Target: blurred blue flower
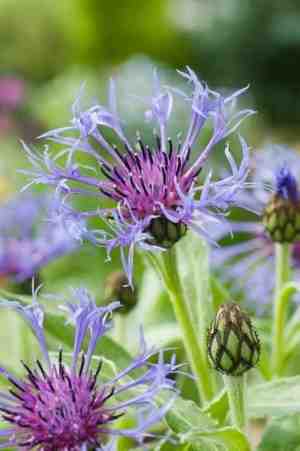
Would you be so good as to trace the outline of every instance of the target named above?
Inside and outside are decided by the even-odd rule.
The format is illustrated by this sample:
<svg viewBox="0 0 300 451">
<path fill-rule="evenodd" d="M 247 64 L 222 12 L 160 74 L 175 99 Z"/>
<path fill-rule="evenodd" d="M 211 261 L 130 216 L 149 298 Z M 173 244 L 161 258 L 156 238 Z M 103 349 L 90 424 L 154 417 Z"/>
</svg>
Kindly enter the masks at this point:
<svg viewBox="0 0 300 451">
<path fill-rule="evenodd" d="M 236 98 L 248 89 L 242 89 L 225 98 L 199 81 L 195 73 L 189 67 L 186 72 L 180 72 L 191 88 L 191 93 L 187 94 L 178 89 L 162 86 L 155 71 L 154 76 L 154 89 L 145 113 L 146 121 L 154 123 L 159 131 L 154 133 L 155 143 L 147 146 L 138 132 L 135 144 L 130 143 L 125 135 L 117 109 L 115 83 L 110 81 L 108 108 L 98 104 L 81 113 L 78 98 L 74 104 L 71 126 L 48 132 L 42 136 L 63 146 L 61 151 L 52 157 L 47 147 L 42 155 L 23 145 L 33 166 L 32 171 L 25 171 L 32 179 L 31 183 L 39 183 L 55 186 L 57 194 L 62 194 L 61 209 L 62 217 L 100 218 L 108 224 L 109 230 L 101 228 L 90 231 L 90 238 L 96 243 L 106 247 L 109 255 L 114 248 L 120 248 L 122 261 L 130 283 L 132 282 L 132 264 L 135 245 L 147 250 L 163 249 L 173 244 L 162 236 L 166 229 L 176 242 L 188 227 L 209 238 L 209 224 L 221 220 L 222 215 L 236 202 L 237 195 L 245 185 L 248 172 L 248 146 L 241 137 L 242 160 L 239 168 L 226 146 L 225 153 L 232 173 L 222 179 L 214 181 L 210 173 L 203 186 L 197 182 L 197 178 L 214 146 L 235 131 L 243 119 L 252 114 L 251 110 L 236 111 L 234 107 Z M 175 94 L 185 101 L 191 111 L 189 125 L 184 139 L 175 143 L 167 136 L 167 128 L 173 108 Z M 100 202 L 104 196 L 116 203 L 113 208 L 98 208 L 94 211 L 79 211 L 66 203 L 70 196 L 96 197 Z M 212 125 L 212 133 L 201 153 L 193 155 L 192 149 L 196 144 L 202 130 L 209 121 Z M 91 167 L 79 163 L 78 151 L 94 159 L 95 165 Z M 113 132 L 115 141 L 118 145 L 111 143 Z M 99 178 L 99 168 L 105 178 Z"/>
<path fill-rule="evenodd" d="M 251 162 L 252 168 L 251 179 L 252 189 L 242 193 L 242 202 L 248 205 L 248 210 L 252 209 L 260 213 L 260 221 L 249 221 L 231 222 L 225 227 L 216 232 L 217 238 L 221 241 L 232 232 L 239 235 L 239 241 L 233 244 L 227 243 L 218 248 L 212 249 L 211 263 L 217 269 L 222 281 L 231 283 L 232 290 L 238 293 L 243 292 L 249 305 L 255 308 L 258 313 L 263 313 L 266 307 L 272 300 L 272 296 L 275 280 L 275 244 L 266 231 L 262 221 L 262 215 L 265 208 L 274 195 L 299 204 L 300 157 L 296 152 L 283 146 L 267 146 L 260 151 L 256 151 Z M 300 242 L 296 241 L 292 246 L 292 263 L 296 278 L 300 276 Z"/>
<path fill-rule="evenodd" d="M 94 299 L 84 288 L 73 290 L 71 300 L 62 306 L 68 312 L 69 320 L 75 328 L 73 353 L 70 366 L 64 362 L 62 349 L 59 353 L 57 361 L 50 360 L 43 327 L 44 311 L 34 292 L 32 304 L 25 306 L 16 301 L 1 301 L 0 306 L 14 309 L 23 317 L 37 337 L 44 361 L 37 360 L 36 365 L 31 367 L 22 361 L 26 374 L 23 378 L 17 378 L 1 366 L 0 373 L 13 387 L 8 391 L 2 391 L 0 395 L 0 413 L 7 426 L 1 429 L 1 448 L 20 449 L 38 449 L 46 451 L 86 451 L 91 448 L 96 450 L 107 451 L 113 448 L 116 437 L 129 437 L 142 444 L 144 437 L 153 435 L 148 431 L 152 426 L 161 421 L 177 395 L 173 380 L 169 377 L 178 370 L 174 357 L 169 364 L 165 362 L 162 351 L 157 356 L 157 363 L 150 363 L 148 359 L 158 353 L 155 349 L 148 349 L 142 336 L 140 354 L 131 361 L 128 367 L 110 376 L 101 372 L 103 361 L 93 355 L 98 342 L 111 327 L 111 314 L 120 305 L 117 301 L 105 307 L 97 307 Z M 117 422 L 118 418 L 129 413 L 135 418 L 135 426 L 122 426 Z M 168 395 L 168 400 L 159 407 L 155 397 L 164 394 Z M 85 340 L 87 344 L 87 352 L 81 352 Z"/>
<path fill-rule="evenodd" d="M 9 278 L 18 282 L 21 282 L 35 275 L 39 270 L 50 262 L 60 257 L 73 251 L 78 248 L 79 242 L 72 237 L 66 228 L 66 224 L 58 222 L 60 216 L 56 216 L 56 202 L 48 195 L 24 193 L 12 199 L 5 204 L 0 208 L 0 277 Z M 73 229 L 75 222 L 73 221 Z"/>
</svg>

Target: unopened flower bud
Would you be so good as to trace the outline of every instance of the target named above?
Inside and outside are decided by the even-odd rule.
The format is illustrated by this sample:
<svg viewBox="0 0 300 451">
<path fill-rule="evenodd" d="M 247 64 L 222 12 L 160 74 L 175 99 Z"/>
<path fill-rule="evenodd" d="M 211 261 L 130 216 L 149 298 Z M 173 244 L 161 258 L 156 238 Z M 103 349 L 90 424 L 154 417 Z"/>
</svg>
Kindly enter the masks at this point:
<svg viewBox="0 0 300 451">
<path fill-rule="evenodd" d="M 184 236 L 187 230 L 186 224 L 179 222 L 175 223 L 161 216 L 153 219 L 152 220 L 147 231 L 152 237 L 149 241 L 150 244 L 159 246 L 168 249 L 172 247 L 178 240 Z"/>
<path fill-rule="evenodd" d="M 252 325 L 249 316 L 241 310 L 240 306 L 234 303 L 229 303 L 221 305 L 213 322 L 208 332 L 208 352 L 209 358 L 214 368 L 220 372 L 228 375 L 239 376 L 256 365 L 259 359 L 260 349 L 260 344 L 258 336 Z"/>
<path fill-rule="evenodd" d="M 278 172 L 276 180 L 276 191 L 267 205 L 263 214 L 263 223 L 273 242 L 286 243 L 290 243 L 300 239 L 300 199 L 296 180 L 286 167 L 284 167 Z"/>
<path fill-rule="evenodd" d="M 121 314 L 126 314 L 134 308 L 137 302 L 137 295 L 136 290 L 134 290 L 129 286 L 127 277 L 124 272 L 120 271 L 116 271 L 109 275 L 105 282 L 105 301 L 110 302 L 117 300 L 121 303 L 122 307 L 117 311 Z"/>
</svg>

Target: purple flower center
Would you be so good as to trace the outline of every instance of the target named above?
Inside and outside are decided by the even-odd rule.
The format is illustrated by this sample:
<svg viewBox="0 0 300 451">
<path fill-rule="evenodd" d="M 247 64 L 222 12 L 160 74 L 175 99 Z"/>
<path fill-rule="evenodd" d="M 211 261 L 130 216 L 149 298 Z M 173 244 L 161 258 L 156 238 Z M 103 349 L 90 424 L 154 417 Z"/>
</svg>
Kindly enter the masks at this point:
<svg viewBox="0 0 300 451">
<path fill-rule="evenodd" d="M 128 206 L 140 220 L 150 215 L 163 215 L 162 207 L 169 209 L 174 209 L 181 205 L 179 190 L 184 193 L 188 192 L 201 167 L 194 171 L 189 171 L 187 167 L 190 154 L 190 149 L 185 156 L 177 152 L 173 152 L 173 145 L 171 140 L 168 141 L 169 145 L 168 152 L 162 150 L 159 138 L 157 136 L 157 147 L 152 151 L 149 146 L 145 146 L 141 140 L 137 140 L 141 150 L 139 153 L 134 153 L 126 146 L 126 154 L 122 156 L 116 147 L 114 149 L 119 158 L 120 164 L 114 167 L 102 165 L 102 171 L 109 180 L 104 187 L 99 189 L 107 196 L 121 203 L 124 209 L 123 213 L 126 217 L 126 211 Z"/>
<path fill-rule="evenodd" d="M 285 165 L 278 172 L 276 176 L 276 194 L 281 197 L 296 203 L 299 201 L 299 194 L 298 189 L 297 182 L 295 178 L 290 171 Z"/>
<path fill-rule="evenodd" d="M 105 405 L 106 401 L 114 394 L 114 388 L 100 388 L 97 384 L 97 378 L 101 368 L 101 362 L 95 373 L 84 374 L 85 359 L 83 355 L 78 373 L 72 372 L 62 364 L 62 353 L 60 353 L 59 363 L 51 367 L 47 375 L 41 363 L 37 361 L 38 369 L 32 370 L 24 363 L 27 373 L 27 378 L 20 384 L 10 378 L 10 382 L 15 386 L 10 392 L 17 401 L 17 405 L 10 409 L 2 408 L 2 417 L 13 425 L 14 431 L 13 438 L 17 446 L 31 449 L 37 446 L 45 451 L 62 450 L 66 449 L 71 450 L 79 449 L 82 444 L 86 443 L 92 446 L 100 446 L 99 437 L 107 432 L 106 425 L 123 414 L 113 414 Z"/>
</svg>

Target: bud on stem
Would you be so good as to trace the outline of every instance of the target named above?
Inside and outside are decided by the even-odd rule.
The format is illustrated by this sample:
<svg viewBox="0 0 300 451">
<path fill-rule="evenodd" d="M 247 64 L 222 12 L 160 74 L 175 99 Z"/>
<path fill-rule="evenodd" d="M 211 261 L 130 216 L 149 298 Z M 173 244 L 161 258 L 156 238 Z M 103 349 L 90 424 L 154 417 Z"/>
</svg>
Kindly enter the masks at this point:
<svg viewBox="0 0 300 451">
<path fill-rule="evenodd" d="M 273 242 L 282 243 L 291 243 L 299 239 L 300 235 L 300 199 L 297 181 L 293 175 L 287 167 L 283 166 L 278 172 L 276 176 L 276 191 L 265 208 L 263 215 L 263 223 L 265 228 Z"/>
<path fill-rule="evenodd" d="M 299 239 L 300 235 L 300 206 L 299 202 L 295 203 L 288 199 L 282 198 L 275 194 L 264 210 L 263 221 L 265 228 L 273 242 L 284 243 L 290 243 Z"/>
<path fill-rule="evenodd" d="M 246 383 L 246 374 L 242 374 L 244 375 L 238 377 L 234 377 L 226 375 L 223 376 L 224 384 L 226 388 L 229 402 L 231 421 L 233 425 L 237 427 L 242 431 L 246 424 L 245 397 Z"/>
<path fill-rule="evenodd" d="M 157 217 L 152 220 L 147 231 L 152 237 L 148 243 L 168 249 L 172 247 L 176 242 L 184 236 L 187 230 L 187 226 L 183 223 L 180 222 L 176 223 L 173 222 L 164 217 Z"/>
<path fill-rule="evenodd" d="M 207 342 L 209 359 L 216 370 L 224 374 L 235 376 L 240 376 L 245 372 L 255 366 L 259 359 L 260 348 L 260 344 L 258 336 L 251 323 L 251 321 L 247 314 L 242 311 L 239 305 L 231 303 L 221 305 L 215 319 L 212 324 L 208 332 Z"/>
<path fill-rule="evenodd" d="M 126 314 L 130 312 L 135 306 L 137 302 L 137 292 L 129 286 L 127 277 L 123 271 L 117 271 L 110 274 L 107 278 L 105 282 L 105 299 L 108 303 L 116 300 L 120 302 L 122 307 L 118 310 L 120 314 Z"/>
</svg>

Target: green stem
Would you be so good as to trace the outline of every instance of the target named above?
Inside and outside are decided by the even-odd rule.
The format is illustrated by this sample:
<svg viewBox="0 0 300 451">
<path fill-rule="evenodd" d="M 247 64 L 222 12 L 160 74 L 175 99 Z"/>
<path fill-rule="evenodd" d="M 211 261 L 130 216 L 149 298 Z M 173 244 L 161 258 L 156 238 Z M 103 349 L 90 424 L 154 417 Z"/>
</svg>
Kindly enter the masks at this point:
<svg viewBox="0 0 300 451">
<path fill-rule="evenodd" d="M 282 290 L 285 284 L 289 281 L 290 273 L 290 244 L 283 244 L 275 243 L 276 267 L 276 276 L 275 295 L 273 307 L 273 323 L 272 346 L 272 364 L 274 375 L 279 376 L 282 370 L 282 364 L 284 360 L 284 329 L 286 318 L 286 313 L 288 302 L 288 296 L 282 296 Z"/>
<path fill-rule="evenodd" d="M 300 307 L 298 307 L 295 312 L 293 316 L 291 317 L 286 325 L 285 330 L 285 334 L 287 342 L 288 342 L 293 339 L 294 336 L 300 328 Z M 288 282 L 284 287 L 280 295 L 284 297 L 284 302 L 288 302 L 290 297 L 296 293 L 300 293 L 300 284 L 295 282 Z"/>
<path fill-rule="evenodd" d="M 172 249 L 162 253 L 162 259 L 159 261 L 152 253 L 150 258 L 163 282 L 171 300 L 176 318 L 180 327 L 187 357 L 196 378 L 196 382 L 200 398 L 203 402 L 207 402 L 211 400 L 213 396 L 213 392 L 212 379 L 210 373 L 206 355 L 204 354 L 199 341 L 200 334 L 195 330 L 195 322 L 188 302 L 183 293 L 177 270 L 175 253 Z"/>
<path fill-rule="evenodd" d="M 246 424 L 245 398 L 246 378 L 246 374 L 240 376 L 236 376 L 224 375 L 223 377 L 228 396 L 230 411 L 231 418 L 232 424 L 241 430 L 243 430 Z"/>
</svg>

